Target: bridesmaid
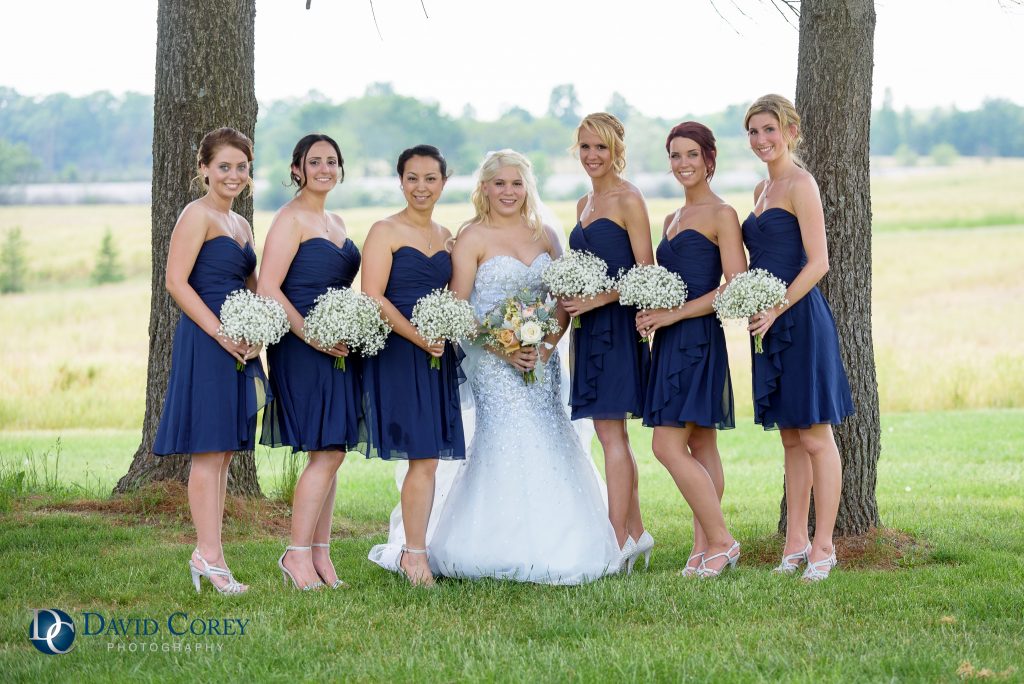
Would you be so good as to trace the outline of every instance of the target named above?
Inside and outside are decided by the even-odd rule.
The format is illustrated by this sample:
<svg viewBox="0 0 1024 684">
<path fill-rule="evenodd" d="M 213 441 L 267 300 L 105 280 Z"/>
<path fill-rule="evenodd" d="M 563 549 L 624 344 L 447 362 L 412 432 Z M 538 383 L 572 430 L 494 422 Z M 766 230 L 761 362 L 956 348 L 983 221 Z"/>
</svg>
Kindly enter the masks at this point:
<svg viewBox="0 0 1024 684">
<path fill-rule="evenodd" d="M 592 417 L 604 454 L 610 518 L 628 570 L 642 553 L 648 565 L 654 539 L 644 528 L 639 507 L 637 467 L 628 438 L 626 419 L 642 417 L 651 353 L 635 331 L 636 308 L 620 305 L 615 291 L 589 299 L 569 298 L 562 300 L 563 309 L 572 316 L 580 316 L 580 328 L 573 331 L 574 358 L 570 401 L 573 420 Z M 626 164 L 623 124 L 614 116 L 604 112 L 587 115 L 577 128 L 575 148 L 584 169 L 591 179 L 593 190 L 577 202 L 577 222 L 568 239 L 572 249 L 592 252 L 606 261 L 610 277 L 639 263 L 653 264 L 650 223 L 643 195 L 635 186 L 620 176 Z"/>
<path fill-rule="evenodd" d="M 651 373 L 645 402 L 644 425 L 654 428 L 653 449 L 656 458 L 667 468 L 694 513 L 694 544 L 681 575 L 715 576 L 739 558 L 739 545 L 726 528 L 720 502 L 725 487 L 715 430 L 734 428 L 733 398 L 724 333 L 711 307 L 724 271 L 728 279 L 747 269 L 737 213 L 711 190 L 709 183 L 715 172 L 717 149 L 712 131 L 700 123 L 688 121 L 673 127 L 665 143 L 673 173 L 685 190 L 685 205 L 665 218 L 663 237 L 656 251 L 658 263 L 678 275 L 688 284 L 688 299 L 682 307 L 641 312 L 636 317 L 636 328 L 644 337 L 657 330 L 653 343 Z"/>
<path fill-rule="evenodd" d="M 409 460 L 409 469 L 402 486 L 401 503 L 406 541 L 398 566 L 414 586 L 433 586 L 434 580 L 428 563 L 425 536 L 433 500 L 435 475 L 438 459 L 465 459 L 465 448 L 458 387 L 458 362 L 456 347 L 450 343 L 429 343 L 408 320 L 416 301 L 434 289 L 446 287 L 452 275 L 451 258 L 447 248 L 453 238 L 448 230 L 432 220 L 432 213 L 447 180 L 447 163 L 438 148 L 428 145 L 419 145 L 402 152 L 396 164 L 407 206 L 401 211 L 373 224 L 364 244 L 362 291 L 378 300 L 394 332 L 379 355 L 364 360 L 364 406 L 367 441 L 359 448 L 369 457 Z M 441 359 L 441 370 L 430 369 L 427 354 Z"/>
<path fill-rule="evenodd" d="M 752 151 L 767 165 L 768 178 L 757 185 L 754 194 L 754 210 L 742 224 L 743 237 L 750 254 L 750 268 L 764 268 L 788 283 L 787 304 L 753 316 L 748 329 L 751 335 L 763 335 L 764 353 L 752 354 L 754 419 L 766 429 L 779 428 L 785 455 L 787 527 L 783 559 L 776 571 L 793 574 L 802 562 L 808 563 L 803 578 L 812 581 L 825 580 L 837 562 L 832 537 L 842 486 L 841 461 L 831 428 L 855 411 L 840 352 L 832 311 L 816 285 L 829 269 L 823 210 L 816 181 L 799 163 L 794 153 L 800 141 L 800 119 L 790 100 L 778 95 L 766 95 L 753 102 L 743 119 Z M 809 499 L 813 487 L 816 516 L 814 541 L 808 544 Z"/>
<path fill-rule="evenodd" d="M 338 144 L 326 134 L 310 134 L 299 140 L 292 153 L 291 180 L 298 188 L 296 196 L 275 215 L 266 239 L 257 291 L 278 300 L 287 311 L 291 330 L 280 343 L 268 349 L 269 377 L 274 397 L 264 416 L 261 443 L 271 447 L 286 446 L 309 453 L 308 462 L 296 485 L 293 500 L 291 542 L 278 562 L 284 578 L 300 589 L 347 587 L 338 577 L 328 554 L 336 487 L 336 473 L 348 450 L 359 442 L 359 404 L 358 367 L 350 358 L 345 373 L 334 368 L 334 358 L 349 356 L 344 343 L 326 350 L 316 347 L 301 336 L 304 319 L 317 297 L 329 288 L 349 288 L 359 268 L 360 256 L 340 216 L 324 211 L 328 193 L 344 178 L 344 161 Z"/>
<path fill-rule="evenodd" d="M 197 546 L 188 564 L 197 593 L 203 576 L 222 594 L 239 594 L 249 589 L 234 578 L 224 559 L 221 535 L 228 471 L 233 452 L 254 449 L 257 414 L 267 396 L 266 379 L 260 362 L 246 363 L 258 355 L 260 348 L 219 336 L 219 311 L 227 295 L 236 289 L 256 287 L 254 239 L 249 223 L 232 209 L 233 200 L 246 188 L 253 188 L 250 173 L 253 156 L 252 141 L 241 132 L 227 127 L 208 132 L 201 140 L 197 155 L 198 177 L 207 194 L 186 206 L 172 231 L 166 269 L 166 288 L 182 311 L 174 336 L 169 384 L 153 450 L 156 455 L 189 454 L 191 458 L 188 491 L 189 506 L 197 536 Z M 236 370 L 236 362 L 245 363 L 242 373 Z"/>
</svg>

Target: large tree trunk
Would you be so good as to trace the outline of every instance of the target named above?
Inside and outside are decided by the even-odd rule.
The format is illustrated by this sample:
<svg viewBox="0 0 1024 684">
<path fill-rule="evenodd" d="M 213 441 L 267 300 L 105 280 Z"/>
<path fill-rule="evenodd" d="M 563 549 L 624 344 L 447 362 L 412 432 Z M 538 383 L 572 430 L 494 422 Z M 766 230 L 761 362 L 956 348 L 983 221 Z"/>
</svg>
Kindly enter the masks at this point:
<svg viewBox="0 0 1024 684">
<path fill-rule="evenodd" d="M 801 115 L 805 143 L 802 159 L 818 182 L 823 201 L 831 269 L 820 285 L 835 314 L 842 356 L 849 377 L 856 413 L 834 431 L 843 463 L 843 487 L 836 528 L 838 536 L 863 534 L 880 522 L 875 494 L 877 462 L 880 454 L 879 406 L 871 329 L 871 219 L 869 147 L 875 19 L 873 0 L 805 0 L 801 1 L 796 106 Z M 779 531 L 785 531 L 786 513 L 784 496 Z"/>
<path fill-rule="evenodd" d="M 229 125 L 253 138 L 257 112 L 254 75 L 255 0 L 159 0 L 154 113 L 152 197 L 152 283 L 146 401 L 142 438 L 128 472 L 119 480 L 114 493 L 122 493 L 154 480 L 187 481 L 190 460 L 186 457 L 154 457 L 152 450 L 168 382 L 173 337 L 180 311 L 164 287 L 166 263 L 171 232 L 181 209 L 196 196 L 190 189 L 190 181 L 196 174 L 196 155 L 200 139 L 208 130 Z M 233 457 L 227 488 L 233 494 L 261 496 L 252 452 L 240 452 Z M 239 198 L 233 208 L 252 222 L 252 200 Z"/>
</svg>

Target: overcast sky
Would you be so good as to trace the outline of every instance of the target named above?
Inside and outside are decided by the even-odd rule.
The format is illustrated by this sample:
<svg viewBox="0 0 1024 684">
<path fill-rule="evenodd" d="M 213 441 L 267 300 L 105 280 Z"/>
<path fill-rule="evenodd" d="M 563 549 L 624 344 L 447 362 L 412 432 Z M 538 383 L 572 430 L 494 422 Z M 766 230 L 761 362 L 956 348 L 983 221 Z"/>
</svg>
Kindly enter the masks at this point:
<svg viewBox="0 0 1024 684">
<path fill-rule="evenodd" d="M 492 118 L 512 104 L 543 114 L 553 85 L 574 82 L 584 111 L 601 110 L 614 90 L 646 114 L 669 117 L 714 112 L 772 91 L 792 96 L 795 92 L 797 33 L 768 0 L 423 0 L 430 18 L 426 18 L 419 0 L 374 0 L 381 40 L 374 25 L 368 0 L 314 0 L 308 12 L 304 0 L 256 0 L 256 88 L 259 101 L 302 96 L 314 88 L 336 101 L 362 94 L 368 82 L 389 81 L 401 93 L 438 101 L 446 112 L 458 115 L 469 102 L 481 117 Z M 896 108 L 951 106 L 974 109 L 987 97 L 1003 97 L 1024 105 L 1024 9 L 1001 9 L 999 0 L 878 0 L 874 84 L 876 107 L 886 87 L 892 88 Z M 61 91 L 79 95 L 99 90 L 153 92 L 157 0 L 0 0 L 0 84 L 34 96 Z"/>
</svg>

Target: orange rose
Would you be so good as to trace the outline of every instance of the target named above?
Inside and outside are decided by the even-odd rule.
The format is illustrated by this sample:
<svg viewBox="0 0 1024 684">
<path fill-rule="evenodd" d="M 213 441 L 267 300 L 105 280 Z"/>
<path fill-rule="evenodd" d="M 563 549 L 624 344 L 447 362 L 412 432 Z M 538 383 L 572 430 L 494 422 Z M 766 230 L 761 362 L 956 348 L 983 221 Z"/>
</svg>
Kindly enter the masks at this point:
<svg viewBox="0 0 1024 684">
<path fill-rule="evenodd" d="M 509 354 L 520 348 L 519 342 L 515 335 L 514 331 L 507 329 L 501 329 L 496 331 L 496 336 L 498 343 L 502 346 L 505 353 Z"/>
</svg>

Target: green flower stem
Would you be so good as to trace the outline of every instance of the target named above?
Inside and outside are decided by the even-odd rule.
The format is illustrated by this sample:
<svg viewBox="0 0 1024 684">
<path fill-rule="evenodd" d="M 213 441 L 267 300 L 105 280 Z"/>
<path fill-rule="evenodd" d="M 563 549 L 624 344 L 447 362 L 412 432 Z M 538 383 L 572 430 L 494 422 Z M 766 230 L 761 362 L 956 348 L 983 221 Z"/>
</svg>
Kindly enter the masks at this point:
<svg viewBox="0 0 1024 684">
<path fill-rule="evenodd" d="M 335 369 L 339 369 L 343 372 L 346 372 L 346 363 L 344 357 L 335 357 L 333 365 Z"/>
</svg>

